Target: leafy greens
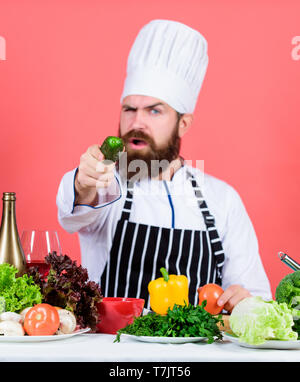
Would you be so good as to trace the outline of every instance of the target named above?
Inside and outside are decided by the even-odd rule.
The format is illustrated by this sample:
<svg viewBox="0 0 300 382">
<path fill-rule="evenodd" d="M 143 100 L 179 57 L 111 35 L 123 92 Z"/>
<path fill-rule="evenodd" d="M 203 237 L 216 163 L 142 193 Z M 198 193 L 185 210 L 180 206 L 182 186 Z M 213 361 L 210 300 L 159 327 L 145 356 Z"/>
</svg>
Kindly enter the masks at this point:
<svg viewBox="0 0 300 382">
<path fill-rule="evenodd" d="M 41 303 L 42 299 L 42 295 L 39 286 L 34 282 L 33 278 L 29 276 L 25 273 L 22 277 L 16 277 L 18 270 L 14 266 L 7 263 L 0 264 L 0 296 L 2 297 L 1 302 L 1 310 L 4 311 L 4 310 L 12 312 L 19 312 L 28 307 Z M 3 301 L 4 298 L 5 304 Z"/>
<path fill-rule="evenodd" d="M 43 302 L 72 311 L 76 317 L 77 323 L 82 328 L 87 327 L 91 328 L 91 331 L 95 331 L 99 318 L 97 303 L 102 301 L 101 287 L 93 281 L 89 281 L 87 269 L 82 267 L 81 265 L 77 266 L 76 262 L 66 255 L 58 255 L 55 251 L 45 257 L 45 262 L 51 266 L 47 276 L 40 273 L 37 267 L 30 268 L 28 272 L 33 278 L 36 283 L 40 286 L 43 297 Z"/>
<path fill-rule="evenodd" d="M 278 303 L 286 303 L 289 308 L 291 309 L 293 317 L 294 323 L 293 330 L 297 331 L 297 332 L 300 337 L 300 271 L 296 271 L 286 275 L 279 283 L 276 289 L 275 298 Z"/>
<path fill-rule="evenodd" d="M 292 330 L 293 320 L 292 314 L 286 303 L 279 303 L 275 301 L 265 301 L 259 296 L 248 297 L 240 301 L 233 309 L 230 316 L 229 321 L 232 332 L 239 337 L 240 341 L 253 345 L 263 344 L 266 340 L 276 339 L 279 340 L 296 340 L 298 336 L 297 333 Z"/>
<path fill-rule="evenodd" d="M 152 312 L 144 316 L 136 317 L 132 323 L 123 328 L 118 331 L 116 338 L 114 342 L 119 342 L 122 333 L 140 336 L 180 337 L 208 337 L 208 343 L 212 343 L 216 339 L 221 339 L 222 337 L 221 332 L 217 324 L 222 322 L 221 315 L 217 316 L 213 316 L 204 309 L 206 305 L 206 300 L 200 305 L 194 306 L 190 304 L 183 306 L 175 304 L 171 311 L 170 307 L 166 315 L 160 315 Z"/>
</svg>

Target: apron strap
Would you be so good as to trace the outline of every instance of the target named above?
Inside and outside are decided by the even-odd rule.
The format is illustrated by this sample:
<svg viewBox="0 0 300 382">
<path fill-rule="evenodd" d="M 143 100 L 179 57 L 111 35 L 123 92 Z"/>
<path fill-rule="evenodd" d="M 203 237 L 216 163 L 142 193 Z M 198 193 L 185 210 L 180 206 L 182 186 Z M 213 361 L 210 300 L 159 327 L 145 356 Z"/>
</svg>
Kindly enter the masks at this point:
<svg viewBox="0 0 300 382">
<path fill-rule="evenodd" d="M 121 220 L 129 220 L 131 210 L 132 206 L 133 194 L 133 187 L 134 187 L 133 183 L 128 180 L 127 183 L 127 192 L 123 208 L 121 218 Z"/>
<path fill-rule="evenodd" d="M 203 216 L 205 224 L 207 228 L 208 233 L 211 245 L 212 251 L 217 260 L 217 265 L 216 263 L 217 268 L 216 283 L 221 285 L 222 275 L 222 269 L 225 260 L 225 256 L 221 240 L 215 225 L 215 221 L 214 217 L 210 213 L 207 205 L 205 199 L 204 201 L 203 195 L 198 185 L 194 176 L 188 171 L 187 172 L 188 177 L 191 181 L 199 207 Z"/>
<path fill-rule="evenodd" d="M 195 178 L 188 170 L 187 173 L 188 178 L 191 182 L 197 202 L 199 208 L 203 216 L 205 224 L 207 228 L 208 229 L 214 227 L 215 227 L 215 221 L 214 217 L 210 213 L 207 205 L 205 201 L 202 193 L 200 188 L 197 183 Z"/>
</svg>

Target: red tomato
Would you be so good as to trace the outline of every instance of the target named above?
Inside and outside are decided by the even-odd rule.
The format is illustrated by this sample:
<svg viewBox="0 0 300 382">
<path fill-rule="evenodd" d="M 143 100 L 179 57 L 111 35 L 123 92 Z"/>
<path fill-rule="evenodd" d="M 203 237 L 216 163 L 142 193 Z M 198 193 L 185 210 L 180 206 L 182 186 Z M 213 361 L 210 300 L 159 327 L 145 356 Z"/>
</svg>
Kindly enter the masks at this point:
<svg viewBox="0 0 300 382">
<path fill-rule="evenodd" d="M 26 313 L 24 321 L 24 328 L 27 334 L 34 336 L 53 335 L 57 330 L 59 326 L 60 322 L 59 316 L 58 312 L 56 308 L 46 303 L 41 303 L 43 304 L 38 304 L 34 306 Z"/>
<path fill-rule="evenodd" d="M 219 298 L 223 293 L 224 291 L 220 286 L 216 284 L 210 283 L 211 284 L 207 284 L 200 288 L 198 288 L 199 300 L 199 304 L 200 306 L 205 299 L 207 302 L 206 306 L 204 309 L 208 312 L 214 315 L 218 314 L 222 311 L 224 306 L 220 306 L 216 304 Z"/>
</svg>

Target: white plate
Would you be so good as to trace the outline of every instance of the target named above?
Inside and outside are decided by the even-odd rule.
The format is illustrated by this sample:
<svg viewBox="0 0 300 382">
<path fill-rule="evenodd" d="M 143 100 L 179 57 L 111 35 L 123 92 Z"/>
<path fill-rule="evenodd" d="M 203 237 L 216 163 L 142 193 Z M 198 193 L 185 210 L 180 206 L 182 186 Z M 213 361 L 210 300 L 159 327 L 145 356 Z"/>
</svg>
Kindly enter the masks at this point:
<svg viewBox="0 0 300 382">
<path fill-rule="evenodd" d="M 229 340 L 230 341 L 240 346 L 251 348 L 276 349 L 281 349 L 285 350 L 292 349 L 300 349 L 300 340 L 266 340 L 263 344 L 255 345 L 251 345 L 247 343 L 240 341 L 239 338 L 228 333 L 223 333 L 223 339 Z"/>
<path fill-rule="evenodd" d="M 202 342 L 208 339 L 206 338 L 208 337 L 164 337 L 144 336 L 138 336 L 126 334 L 121 333 L 121 340 L 123 336 L 125 338 L 130 338 L 139 341 L 143 342 L 158 343 L 181 344 L 183 343 Z"/>
<path fill-rule="evenodd" d="M 45 336 L 31 336 L 27 335 L 21 336 L 8 336 L 0 335 L 0 342 L 38 342 L 51 341 L 67 339 L 80 334 L 88 332 L 91 328 L 87 328 L 83 329 L 77 330 L 70 334 L 53 335 Z"/>
</svg>

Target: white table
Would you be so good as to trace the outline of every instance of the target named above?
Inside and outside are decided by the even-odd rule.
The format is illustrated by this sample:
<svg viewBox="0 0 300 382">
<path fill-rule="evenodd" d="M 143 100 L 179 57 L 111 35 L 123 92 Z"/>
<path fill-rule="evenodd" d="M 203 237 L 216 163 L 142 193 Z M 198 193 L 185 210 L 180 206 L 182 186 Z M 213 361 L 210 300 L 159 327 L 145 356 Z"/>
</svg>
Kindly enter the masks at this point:
<svg viewBox="0 0 300 382">
<path fill-rule="evenodd" d="M 121 338 L 121 342 L 114 343 L 115 336 L 104 334 L 82 334 L 74 337 L 62 340 L 47 342 L 25 343 L 14 343 L 0 342 L 0 361 L 3 362 L 180 362 L 286 362 L 284 361 L 296 362 L 300 362 L 300 350 L 251 349 L 239 346 L 227 341 L 209 344 L 205 343 L 169 344 L 157 344 L 140 342 L 127 338 Z"/>
</svg>

